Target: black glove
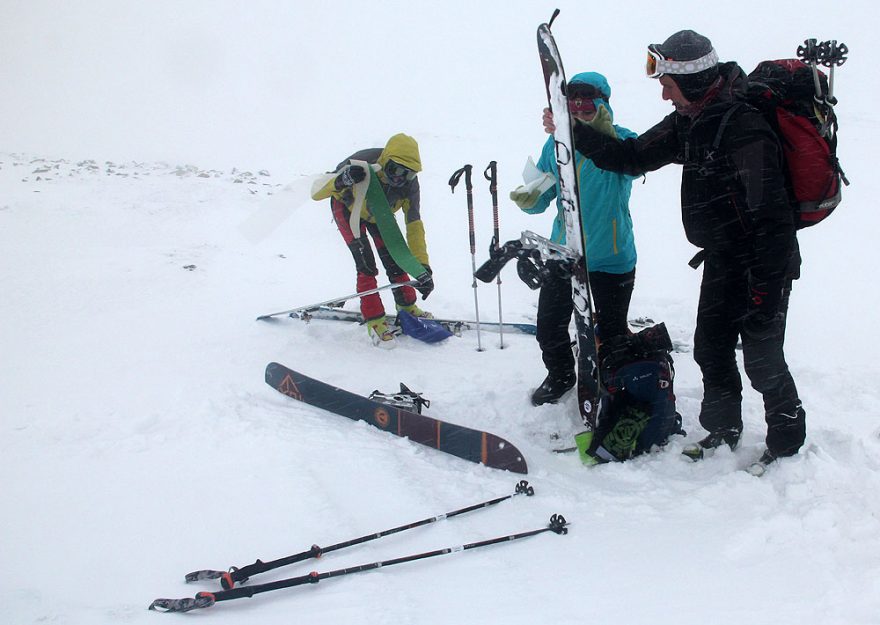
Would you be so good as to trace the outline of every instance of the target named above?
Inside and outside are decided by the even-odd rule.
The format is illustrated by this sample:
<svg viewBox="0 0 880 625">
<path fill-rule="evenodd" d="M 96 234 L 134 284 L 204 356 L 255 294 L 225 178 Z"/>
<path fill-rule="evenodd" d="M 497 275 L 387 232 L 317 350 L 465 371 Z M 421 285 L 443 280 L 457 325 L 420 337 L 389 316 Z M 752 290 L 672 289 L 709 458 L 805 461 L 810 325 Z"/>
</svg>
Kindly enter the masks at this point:
<svg viewBox="0 0 880 625">
<path fill-rule="evenodd" d="M 361 165 L 349 165 L 344 168 L 336 178 L 334 184 L 336 190 L 342 190 L 343 188 L 350 187 L 366 178 L 366 170 Z"/>
<path fill-rule="evenodd" d="M 422 296 L 423 300 L 427 298 L 434 289 L 434 283 L 432 277 L 432 270 L 428 265 L 424 265 L 425 271 L 424 273 L 416 277 L 418 284 L 414 287 Z"/>
</svg>

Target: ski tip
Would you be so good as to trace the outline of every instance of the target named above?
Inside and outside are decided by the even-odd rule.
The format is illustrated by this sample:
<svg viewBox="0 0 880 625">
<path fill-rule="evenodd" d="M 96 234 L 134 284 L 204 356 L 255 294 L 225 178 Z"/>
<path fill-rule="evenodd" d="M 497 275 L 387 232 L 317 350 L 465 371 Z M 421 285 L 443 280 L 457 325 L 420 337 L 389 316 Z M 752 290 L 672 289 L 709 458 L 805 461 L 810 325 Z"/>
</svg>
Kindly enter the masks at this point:
<svg viewBox="0 0 880 625">
<path fill-rule="evenodd" d="M 276 323 L 280 321 L 279 316 L 275 315 L 260 315 L 254 320 L 259 321 L 263 321 Z"/>
</svg>

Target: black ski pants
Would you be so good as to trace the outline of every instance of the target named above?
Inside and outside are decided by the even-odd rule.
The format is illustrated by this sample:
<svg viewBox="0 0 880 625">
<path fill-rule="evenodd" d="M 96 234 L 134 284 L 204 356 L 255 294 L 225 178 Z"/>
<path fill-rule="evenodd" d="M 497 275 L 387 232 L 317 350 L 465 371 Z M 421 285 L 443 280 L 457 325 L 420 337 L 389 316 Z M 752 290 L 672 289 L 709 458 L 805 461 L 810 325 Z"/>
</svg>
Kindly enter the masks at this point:
<svg viewBox="0 0 880 625">
<path fill-rule="evenodd" d="M 736 260 L 708 253 L 705 257 L 694 343 L 694 357 L 702 372 L 704 392 L 700 416 L 700 424 L 710 432 L 728 428 L 742 428 L 742 383 L 736 356 L 737 341 L 741 336 L 744 370 L 753 388 L 762 395 L 767 426 L 766 447 L 777 456 L 794 455 L 802 445 L 805 437 L 805 416 L 794 381 L 789 371 L 784 354 L 785 323 L 780 324 L 778 332 L 769 338 L 757 340 L 742 332 L 742 321 L 748 311 L 748 272 Z M 790 278 L 786 284 L 780 310 L 787 313 L 791 282 Z"/>
<path fill-rule="evenodd" d="M 571 279 L 558 270 L 558 264 L 552 261 L 547 263 L 551 273 L 540 288 L 537 317 L 537 338 L 542 354 L 542 358 L 549 375 L 554 378 L 565 378 L 575 374 L 575 362 L 571 346 L 569 327 L 574 309 Z M 627 315 L 634 286 L 635 270 L 622 274 L 614 274 L 603 272 L 590 272 L 589 279 L 597 323 L 597 335 L 606 338 L 628 332 Z"/>
</svg>

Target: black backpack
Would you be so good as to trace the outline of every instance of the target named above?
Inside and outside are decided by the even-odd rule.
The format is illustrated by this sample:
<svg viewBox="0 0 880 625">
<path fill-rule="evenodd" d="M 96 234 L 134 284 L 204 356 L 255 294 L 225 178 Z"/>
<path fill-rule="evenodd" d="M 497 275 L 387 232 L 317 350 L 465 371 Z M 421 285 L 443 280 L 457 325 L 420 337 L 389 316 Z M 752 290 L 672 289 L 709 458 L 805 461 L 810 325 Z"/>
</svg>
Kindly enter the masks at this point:
<svg viewBox="0 0 880 625">
<path fill-rule="evenodd" d="M 681 427 L 681 417 L 675 409 L 674 368 L 671 353 L 673 346 L 665 325 L 661 323 L 634 334 L 608 338 L 600 348 L 599 355 L 603 384 L 601 399 L 600 420 L 589 447 L 585 453 L 594 461 L 603 462 L 622 461 L 666 444 L 672 434 L 685 434 Z"/>
</svg>

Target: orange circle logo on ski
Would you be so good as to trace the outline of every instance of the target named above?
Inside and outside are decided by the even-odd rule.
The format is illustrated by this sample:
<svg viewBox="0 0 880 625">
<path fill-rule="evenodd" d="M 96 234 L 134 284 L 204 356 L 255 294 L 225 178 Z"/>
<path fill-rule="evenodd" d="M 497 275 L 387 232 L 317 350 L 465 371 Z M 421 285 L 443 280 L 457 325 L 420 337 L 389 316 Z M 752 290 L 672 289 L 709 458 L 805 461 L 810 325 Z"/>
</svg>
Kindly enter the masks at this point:
<svg viewBox="0 0 880 625">
<path fill-rule="evenodd" d="M 390 423 L 391 419 L 389 414 L 385 408 L 377 408 L 374 413 L 374 420 L 378 426 L 384 429 L 388 427 Z"/>
</svg>

